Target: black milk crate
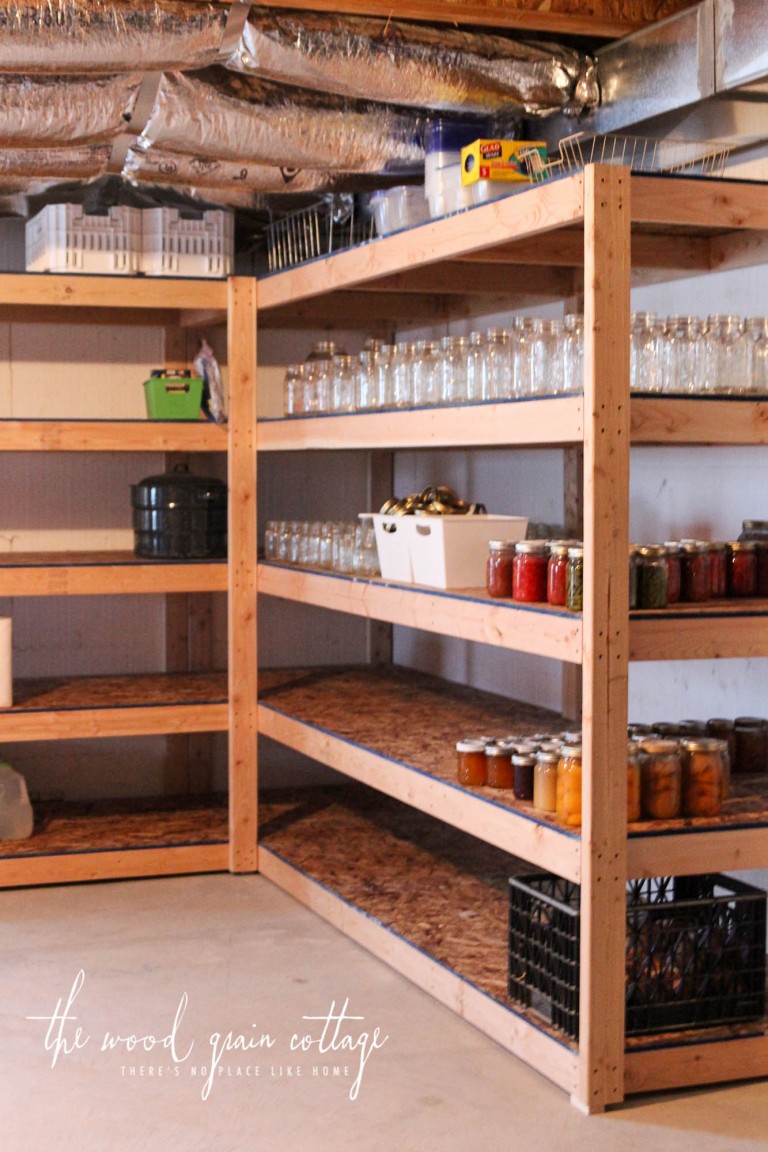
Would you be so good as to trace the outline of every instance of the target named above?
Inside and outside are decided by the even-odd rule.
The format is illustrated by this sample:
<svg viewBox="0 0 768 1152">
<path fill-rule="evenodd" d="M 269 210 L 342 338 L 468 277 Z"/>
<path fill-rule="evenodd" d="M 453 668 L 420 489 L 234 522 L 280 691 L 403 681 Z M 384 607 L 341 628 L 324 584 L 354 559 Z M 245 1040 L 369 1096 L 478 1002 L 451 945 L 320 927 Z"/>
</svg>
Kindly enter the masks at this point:
<svg viewBox="0 0 768 1152">
<path fill-rule="evenodd" d="M 766 937 L 766 893 L 741 881 L 718 874 L 631 880 L 627 884 L 626 1003 L 626 1035 L 631 1035 L 745 1022 L 765 1015 Z M 549 873 L 510 878 L 509 998 L 528 1007 L 572 1038 L 579 1038 L 579 1002 L 580 886 Z"/>
</svg>

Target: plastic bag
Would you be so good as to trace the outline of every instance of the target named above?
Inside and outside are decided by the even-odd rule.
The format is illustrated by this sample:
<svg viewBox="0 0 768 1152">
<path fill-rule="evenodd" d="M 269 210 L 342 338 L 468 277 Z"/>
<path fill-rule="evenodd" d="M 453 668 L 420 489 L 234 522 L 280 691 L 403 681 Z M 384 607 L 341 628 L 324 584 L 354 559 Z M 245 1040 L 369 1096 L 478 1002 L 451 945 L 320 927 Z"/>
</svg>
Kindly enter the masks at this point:
<svg viewBox="0 0 768 1152">
<path fill-rule="evenodd" d="M 224 391 L 220 371 L 217 361 L 211 348 L 207 341 L 203 338 L 198 352 L 193 363 L 195 373 L 202 378 L 204 383 L 203 390 L 202 410 L 208 419 L 220 424 L 227 422 Z"/>
</svg>

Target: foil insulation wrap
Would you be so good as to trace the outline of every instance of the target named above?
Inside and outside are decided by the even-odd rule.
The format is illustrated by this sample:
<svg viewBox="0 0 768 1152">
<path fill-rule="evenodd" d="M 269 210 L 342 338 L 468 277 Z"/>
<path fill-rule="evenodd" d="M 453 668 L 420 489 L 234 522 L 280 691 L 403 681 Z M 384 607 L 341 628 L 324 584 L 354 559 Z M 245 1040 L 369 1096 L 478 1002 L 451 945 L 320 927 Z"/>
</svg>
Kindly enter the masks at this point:
<svg viewBox="0 0 768 1152">
<path fill-rule="evenodd" d="M 30 3 L 0 4 L 0 71 L 56 73 L 75 72 L 107 72 L 204 67 L 218 58 L 228 15 L 227 5 L 179 0 L 38 0 Z"/>
<path fill-rule="evenodd" d="M 141 80 L 140 73 L 90 76 L 0 75 L 0 146 L 19 146 L 69 143 L 73 145 L 105 142 L 125 129 L 125 118 L 130 116 Z"/>
<path fill-rule="evenodd" d="M 593 60 L 575 50 L 554 44 L 519 42 L 499 36 L 428 27 L 370 18 L 279 11 L 253 7 L 237 48 L 227 62 L 229 68 L 278 82 L 350 97 L 440 111 L 491 113 L 519 111 L 535 116 L 560 111 L 576 113 L 599 103 L 599 93 Z"/>
<path fill-rule="evenodd" d="M 141 138 L 142 145 L 178 152 L 276 167 L 332 169 L 348 172 L 417 172 L 424 162 L 419 115 L 383 106 L 288 88 L 247 76 L 238 76 L 221 69 L 208 69 L 199 73 L 166 73 L 162 77 L 154 107 Z"/>
<path fill-rule="evenodd" d="M 249 194 L 312 193 L 325 191 L 334 187 L 340 179 L 340 174 L 326 170 L 299 169 L 238 162 L 226 159 L 197 156 L 153 149 L 131 148 L 127 154 L 122 175 L 133 184 L 188 186 L 203 192 L 222 194 L 229 189 Z"/>
<path fill-rule="evenodd" d="M 0 186 L 20 186 L 22 181 L 47 182 L 83 181 L 90 182 L 102 176 L 106 171 L 111 152 L 111 145 L 84 145 L 72 147 L 10 148 L 0 149 Z"/>
</svg>

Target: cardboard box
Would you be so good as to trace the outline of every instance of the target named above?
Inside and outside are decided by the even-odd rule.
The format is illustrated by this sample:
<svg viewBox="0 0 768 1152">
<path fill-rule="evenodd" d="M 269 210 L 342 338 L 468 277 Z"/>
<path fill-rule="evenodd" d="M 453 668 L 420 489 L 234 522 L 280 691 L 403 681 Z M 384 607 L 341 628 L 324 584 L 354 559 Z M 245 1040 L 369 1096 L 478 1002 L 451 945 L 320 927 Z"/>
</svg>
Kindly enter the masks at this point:
<svg viewBox="0 0 768 1152">
<path fill-rule="evenodd" d="M 518 141 L 480 139 L 462 149 L 461 172 L 462 185 L 471 185 L 481 180 L 490 180 L 510 183 L 517 182 L 530 182 L 530 176 L 524 161 L 520 159 L 520 153 L 536 149 L 545 163 L 547 156 L 547 148 L 543 142 L 533 141 Z"/>
</svg>

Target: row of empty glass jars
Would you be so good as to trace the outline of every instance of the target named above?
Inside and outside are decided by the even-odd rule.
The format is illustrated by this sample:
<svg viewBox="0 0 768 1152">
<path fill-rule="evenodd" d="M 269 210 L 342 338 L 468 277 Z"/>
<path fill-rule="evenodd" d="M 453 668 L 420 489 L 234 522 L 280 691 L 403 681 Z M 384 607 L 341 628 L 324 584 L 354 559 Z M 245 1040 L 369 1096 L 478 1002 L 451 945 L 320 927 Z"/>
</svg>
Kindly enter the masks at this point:
<svg viewBox="0 0 768 1152">
<path fill-rule="evenodd" d="M 356 521 L 267 521 L 264 540 L 264 552 L 266 560 L 365 576 L 379 576 L 379 565 L 372 516 L 362 514 Z"/>
<path fill-rule="evenodd" d="M 725 394 L 743 393 L 768 394 L 768 317 L 742 318 L 730 315 L 710 315 L 707 319 L 677 315 L 661 319 L 653 312 L 636 312 L 631 317 L 630 352 L 630 385 L 632 390 L 641 392 Z"/>
<path fill-rule="evenodd" d="M 493 328 L 466 336 L 388 344 L 371 340 L 357 357 L 337 353 L 332 344 L 314 346 L 313 359 L 288 367 L 284 387 L 284 413 L 292 415 L 462 403 L 576 392 L 582 388 L 583 362 L 583 318 L 575 313 L 558 320 L 525 317 L 514 319 L 508 328 Z"/>
</svg>

